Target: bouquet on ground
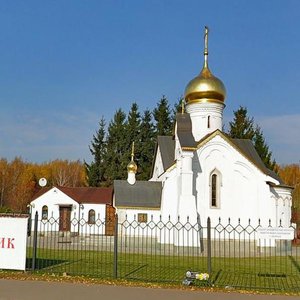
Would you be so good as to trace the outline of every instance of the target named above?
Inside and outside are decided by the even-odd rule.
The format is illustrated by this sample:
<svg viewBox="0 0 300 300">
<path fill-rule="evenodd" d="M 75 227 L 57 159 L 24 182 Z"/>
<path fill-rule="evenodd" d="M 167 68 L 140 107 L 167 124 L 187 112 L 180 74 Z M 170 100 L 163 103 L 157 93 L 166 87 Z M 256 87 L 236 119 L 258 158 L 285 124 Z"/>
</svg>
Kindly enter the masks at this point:
<svg viewBox="0 0 300 300">
<path fill-rule="evenodd" d="M 197 275 L 196 273 L 195 279 L 202 281 L 205 280 L 205 281 L 209 280 L 209 274 L 207 273 L 198 273 Z"/>
<path fill-rule="evenodd" d="M 205 286 L 211 286 L 209 279 L 209 274 L 207 273 L 203 273 L 192 271 L 187 271 L 186 274 L 184 281 L 183 279 L 183 284 L 186 285 Z"/>
</svg>

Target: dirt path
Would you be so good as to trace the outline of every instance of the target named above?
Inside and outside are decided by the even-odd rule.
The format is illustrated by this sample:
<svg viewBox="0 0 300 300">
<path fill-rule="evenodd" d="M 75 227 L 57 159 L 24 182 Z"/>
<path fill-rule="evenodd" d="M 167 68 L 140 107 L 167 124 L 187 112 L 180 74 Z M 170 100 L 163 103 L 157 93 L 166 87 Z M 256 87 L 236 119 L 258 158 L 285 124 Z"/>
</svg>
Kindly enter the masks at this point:
<svg viewBox="0 0 300 300">
<path fill-rule="evenodd" d="M 91 285 L 75 283 L 65 283 L 55 282 L 10 280 L 0 279 L 0 300 L 34 300 L 38 299 L 47 300 L 77 300 L 81 299 L 114 300 L 194 300 L 266 300 L 289 300 L 300 299 L 299 296 L 262 295 L 256 295 L 233 293 L 204 292 L 198 291 L 191 291 L 171 289 L 148 288 L 138 287 L 131 287 L 95 284 Z"/>
</svg>

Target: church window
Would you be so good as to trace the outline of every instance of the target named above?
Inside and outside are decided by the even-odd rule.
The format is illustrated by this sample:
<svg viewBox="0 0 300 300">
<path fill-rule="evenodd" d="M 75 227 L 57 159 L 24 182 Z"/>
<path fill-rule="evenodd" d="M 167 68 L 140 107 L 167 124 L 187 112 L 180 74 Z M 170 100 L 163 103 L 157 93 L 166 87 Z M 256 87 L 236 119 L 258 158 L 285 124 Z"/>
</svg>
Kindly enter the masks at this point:
<svg viewBox="0 0 300 300">
<path fill-rule="evenodd" d="M 88 224 L 95 224 L 95 210 L 91 209 L 90 211 L 89 209 L 88 216 Z"/>
<path fill-rule="evenodd" d="M 220 206 L 220 197 L 221 179 L 221 174 L 218 170 L 214 170 L 210 175 L 210 180 L 209 184 L 210 188 L 210 207 L 213 208 L 219 208 Z"/>
<path fill-rule="evenodd" d="M 47 220 L 48 218 L 48 208 L 45 204 L 42 208 L 42 218 L 43 220 Z"/>
<path fill-rule="evenodd" d="M 212 176 L 211 182 L 212 180 L 211 187 L 211 205 L 212 207 L 216 207 L 217 205 L 217 176 L 218 175 L 214 174 Z"/>
</svg>

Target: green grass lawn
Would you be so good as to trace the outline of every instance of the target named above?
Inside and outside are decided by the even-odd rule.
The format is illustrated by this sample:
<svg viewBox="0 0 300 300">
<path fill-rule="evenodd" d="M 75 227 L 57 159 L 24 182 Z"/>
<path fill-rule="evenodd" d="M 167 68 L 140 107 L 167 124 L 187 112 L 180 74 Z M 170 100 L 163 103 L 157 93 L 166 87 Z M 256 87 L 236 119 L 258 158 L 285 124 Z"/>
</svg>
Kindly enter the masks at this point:
<svg viewBox="0 0 300 300">
<path fill-rule="evenodd" d="M 270 257 L 259 256 L 255 257 L 213 257 L 211 263 L 212 270 L 210 279 L 210 283 L 216 287 L 237 288 L 263 290 L 300 291 L 300 261 L 289 256 L 276 256 Z M 187 270 L 203 272 L 207 272 L 207 258 L 201 255 L 197 256 L 167 255 L 130 253 L 118 253 L 117 262 L 117 278 L 121 279 L 138 281 L 176 283 L 181 284 Z M 91 251 L 63 249 L 59 250 L 37 248 L 36 272 L 61 274 L 66 273 L 70 275 L 80 275 L 108 279 L 114 278 L 114 256 L 112 251 Z M 32 248 L 28 248 L 27 255 L 27 268 L 31 269 Z"/>
</svg>

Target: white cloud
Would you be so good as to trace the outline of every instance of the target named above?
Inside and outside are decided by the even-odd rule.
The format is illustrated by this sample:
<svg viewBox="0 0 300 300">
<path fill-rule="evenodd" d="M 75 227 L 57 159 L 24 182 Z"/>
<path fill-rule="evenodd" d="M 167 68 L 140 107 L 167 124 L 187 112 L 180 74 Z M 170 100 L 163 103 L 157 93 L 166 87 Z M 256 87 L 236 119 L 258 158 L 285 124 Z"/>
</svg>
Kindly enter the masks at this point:
<svg viewBox="0 0 300 300">
<path fill-rule="evenodd" d="M 90 155 L 88 147 L 91 141 L 93 133 L 97 130 L 99 119 L 94 113 L 84 112 L 77 113 L 61 112 L 58 113 L 50 112 L 46 114 L 35 116 L 23 114 L 19 117 L 13 117 L 10 115 L 0 116 L 3 124 L 0 128 L 0 157 L 6 158 L 10 160 L 17 156 L 20 156 L 28 161 L 37 162 L 48 161 L 54 159 L 69 159 L 73 160 L 77 159 L 86 160 L 90 160 Z"/>
</svg>

